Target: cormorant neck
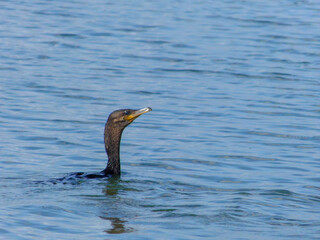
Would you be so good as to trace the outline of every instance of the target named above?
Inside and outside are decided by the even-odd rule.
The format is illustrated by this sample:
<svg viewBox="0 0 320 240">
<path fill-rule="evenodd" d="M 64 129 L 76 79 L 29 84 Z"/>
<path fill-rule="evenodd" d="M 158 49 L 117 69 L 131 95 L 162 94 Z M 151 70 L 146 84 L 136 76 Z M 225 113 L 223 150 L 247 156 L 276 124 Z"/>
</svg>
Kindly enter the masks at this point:
<svg viewBox="0 0 320 240">
<path fill-rule="evenodd" d="M 103 171 L 104 175 L 109 175 L 120 176 L 120 142 L 123 129 L 124 128 L 121 128 L 115 127 L 111 124 L 107 122 L 105 126 L 104 135 L 105 149 L 108 156 L 108 162 L 107 166 Z"/>
</svg>

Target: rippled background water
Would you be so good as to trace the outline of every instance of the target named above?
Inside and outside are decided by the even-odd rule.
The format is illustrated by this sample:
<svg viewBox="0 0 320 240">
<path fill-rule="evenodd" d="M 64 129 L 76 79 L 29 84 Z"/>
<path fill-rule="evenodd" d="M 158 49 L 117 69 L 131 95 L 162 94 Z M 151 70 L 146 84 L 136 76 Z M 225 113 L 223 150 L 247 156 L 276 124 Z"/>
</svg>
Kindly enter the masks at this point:
<svg viewBox="0 0 320 240">
<path fill-rule="evenodd" d="M 255 1 L 89 1 L 76 0 L 72 1 L 0 1 L 0 10 L 0 239 L 277 239 L 317 239 L 320 235 L 319 116 L 320 70 L 320 6 L 318 1 L 307 0 Z M 117 108 L 137 108 L 151 106 L 153 111 L 139 118 L 124 131 L 121 153 L 123 175 L 120 180 L 85 180 L 70 184 L 51 184 L 46 181 L 77 171 L 93 172 L 102 170 L 106 164 L 103 140 L 103 130 L 108 114 Z"/>
</svg>

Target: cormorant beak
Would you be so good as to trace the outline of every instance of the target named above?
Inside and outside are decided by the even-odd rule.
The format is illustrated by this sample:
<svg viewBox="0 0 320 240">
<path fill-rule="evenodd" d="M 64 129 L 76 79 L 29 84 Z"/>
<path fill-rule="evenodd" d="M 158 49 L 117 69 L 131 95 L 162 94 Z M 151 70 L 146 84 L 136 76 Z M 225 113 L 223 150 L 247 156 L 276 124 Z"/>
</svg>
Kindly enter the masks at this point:
<svg viewBox="0 0 320 240">
<path fill-rule="evenodd" d="M 124 117 L 124 119 L 130 122 L 134 121 L 136 118 L 145 113 L 152 111 L 153 110 L 149 107 L 145 108 L 138 110 L 133 111 L 130 115 Z"/>
</svg>

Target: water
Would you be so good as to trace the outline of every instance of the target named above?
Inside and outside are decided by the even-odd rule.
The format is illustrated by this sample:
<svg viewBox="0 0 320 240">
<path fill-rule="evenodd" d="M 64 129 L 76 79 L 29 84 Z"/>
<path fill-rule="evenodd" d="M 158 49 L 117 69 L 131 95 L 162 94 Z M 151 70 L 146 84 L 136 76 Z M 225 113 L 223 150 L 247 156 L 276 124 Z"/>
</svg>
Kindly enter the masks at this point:
<svg viewBox="0 0 320 240">
<path fill-rule="evenodd" d="M 76 1 L 0 1 L 0 92 L 0 239 L 319 239 L 320 231 L 319 122 L 320 33 L 320 7 L 317 1 L 151 1 Z M 45 182 L 77 171 L 94 172 L 102 170 L 107 163 L 103 143 L 103 130 L 108 114 L 119 107 L 139 108 L 151 106 L 153 111 L 142 116 L 124 131 L 121 148 L 122 179 L 88 180 L 55 185 Z"/>
</svg>

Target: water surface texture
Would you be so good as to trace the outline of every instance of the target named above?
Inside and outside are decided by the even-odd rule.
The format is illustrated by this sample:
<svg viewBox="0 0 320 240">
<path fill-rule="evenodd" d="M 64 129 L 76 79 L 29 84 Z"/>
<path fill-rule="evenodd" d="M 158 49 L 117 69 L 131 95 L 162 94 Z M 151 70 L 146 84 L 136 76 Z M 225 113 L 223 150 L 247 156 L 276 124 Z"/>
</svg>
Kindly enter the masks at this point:
<svg viewBox="0 0 320 240">
<path fill-rule="evenodd" d="M 320 233 L 320 119 L 320 6 L 317 0 L 243 1 L 234 0 L 222 1 L 82 1 L 14 1 L 0 1 L 0 239 L 229 239 L 319 239 Z M 124 131 L 121 148 L 122 174 L 121 179 L 97 179 L 72 181 L 66 184 L 53 184 L 48 180 L 79 171 L 94 172 L 102 170 L 106 164 L 103 140 L 103 127 L 109 113 L 118 108 L 139 108 L 151 106 L 153 111 L 140 117 Z"/>
</svg>

